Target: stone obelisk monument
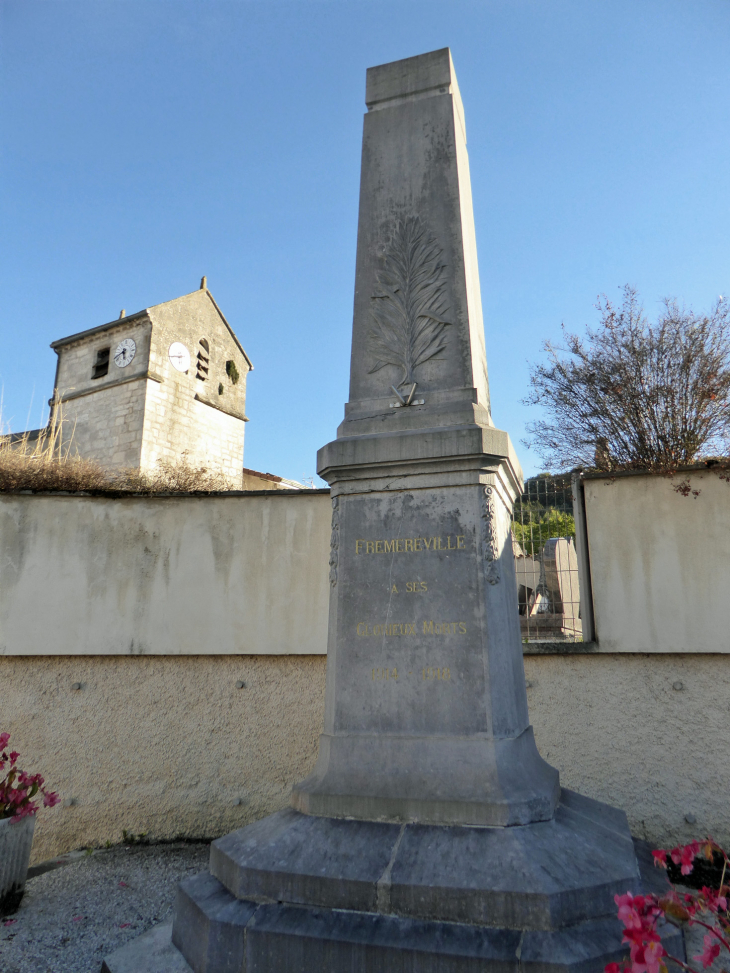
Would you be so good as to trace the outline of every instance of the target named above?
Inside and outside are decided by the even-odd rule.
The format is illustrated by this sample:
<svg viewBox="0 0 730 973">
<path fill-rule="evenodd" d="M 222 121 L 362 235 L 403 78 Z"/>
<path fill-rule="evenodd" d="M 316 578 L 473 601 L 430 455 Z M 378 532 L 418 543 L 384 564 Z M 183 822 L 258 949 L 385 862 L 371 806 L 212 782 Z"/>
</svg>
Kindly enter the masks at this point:
<svg viewBox="0 0 730 973">
<path fill-rule="evenodd" d="M 292 807 L 213 842 L 210 870 L 181 884 L 171 939 L 196 973 L 370 973 L 580 970 L 589 973 L 624 955 L 613 895 L 640 888 L 641 876 L 624 813 L 559 788 L 558 773 L 538 755 L 528 718 L 510 528 L 511 506 L 522 485 L 521 471 L 507 434 L 492 426 L 463 110 L 449 49 L 369 69 L 367 78 L 349 403 L 335 439 L 318 453 L 318 469 L 332 490 L 329 633 L 325 719 L 315 771 L 293 789 Z"/>
</svg>

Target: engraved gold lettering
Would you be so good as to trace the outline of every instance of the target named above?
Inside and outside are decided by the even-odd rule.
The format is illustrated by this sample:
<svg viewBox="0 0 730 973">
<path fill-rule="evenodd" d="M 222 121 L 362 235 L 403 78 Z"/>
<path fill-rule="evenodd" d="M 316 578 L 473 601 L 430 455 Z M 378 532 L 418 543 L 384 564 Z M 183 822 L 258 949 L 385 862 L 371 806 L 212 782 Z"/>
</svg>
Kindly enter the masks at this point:
<svg viewBox="0 0 730 973">
<path fill-rule="evenodd" d="M 424 551 L 449 551 L 466 549 L 465 535 L 446 535 L 446 545 L 443 536 L 385 539 L 371 540 L 359 539 L 355 540 L 356 554 L 420 553 Z"/>
<path fill-rule="evenodd" d="M 424 667 L 422 670 L 422 681 L 436 680 L 445 681 L 451 681 L 451 673 L 449 667 Z"/>
<path fill-rule="evenodd" d="M 398 590 L 396 584 L 393 584 L 391 589 L 391 593 L 398 593 Z"/>
<path fill-rule="evenodd" d="M 371 670 L 371 677 L 373 681 L 388 680 L 398 680 L 398 673 L 397 668 L 390 669 L 383 667 L 376 667 Z"/>
<path fill-rule="evenodd" d="M 423 634 L 443 635 L 456 634 L 466 634 L 467 630 L 464 622 L 445 622 L 423 621 Z"/>
<path fill-rule="evenodd" d="M 415 635 L 416 634 L 415 629 L 415 623 L 408 623 L 406 627 L 407 629 L 406 633 L 405 634 Z"/>
</svg>

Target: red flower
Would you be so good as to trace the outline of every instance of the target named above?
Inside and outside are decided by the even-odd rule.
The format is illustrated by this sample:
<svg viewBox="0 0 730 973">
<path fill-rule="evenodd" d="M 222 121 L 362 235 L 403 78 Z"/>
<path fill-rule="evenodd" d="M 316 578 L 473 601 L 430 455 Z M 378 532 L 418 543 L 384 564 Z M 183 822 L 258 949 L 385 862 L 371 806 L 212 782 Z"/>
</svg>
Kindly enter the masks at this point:
<svg viewBox="0 0 730 973">
<path fill-rule="evenodd" d="M 667 854 L 668 854 L 666 850 L 659 849 L 652 851 L 652 853 L 654 860 L 654 865 L 657 866 L 667 868 Z"/>
<path fill-rule="evenodd" d="M 10 738 L 10 733 L 5 732 L 0 734 L 0 751 L 5 749 Z"/>
</svg>

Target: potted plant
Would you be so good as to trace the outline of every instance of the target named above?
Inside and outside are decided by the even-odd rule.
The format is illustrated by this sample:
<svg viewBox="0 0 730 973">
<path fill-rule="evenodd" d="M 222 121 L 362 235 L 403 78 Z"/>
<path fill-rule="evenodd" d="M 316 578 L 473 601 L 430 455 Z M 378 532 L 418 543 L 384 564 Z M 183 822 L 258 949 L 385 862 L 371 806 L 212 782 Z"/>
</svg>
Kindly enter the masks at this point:
<svg viewBox="0 0 730 973">
<path fill-rule="evenodd" d="M 60 800 L 58 794 L 45 790 L 43 777 L 39 774 L 30 775 L 18 768 L 17 763 L 19 754 L 15 751 L 7 752 L 10 733 L 0 733 L 0 775 L 5 771 L 5 777 L 0 776 L 0 916 L 6 915 L 16 910 L 23 896 L 29 863 L 36 814 L 41 796 L 45 807 L 54 807 Z"/>
</svg>

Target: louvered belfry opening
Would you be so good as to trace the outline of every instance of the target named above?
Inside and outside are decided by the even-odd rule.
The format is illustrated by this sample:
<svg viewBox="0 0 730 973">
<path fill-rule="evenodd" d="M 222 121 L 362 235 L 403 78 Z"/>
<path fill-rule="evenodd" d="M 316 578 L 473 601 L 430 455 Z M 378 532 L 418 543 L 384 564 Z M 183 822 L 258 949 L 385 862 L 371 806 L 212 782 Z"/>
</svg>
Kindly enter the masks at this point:
<svg viewBox="0 0 730 973">
<path fill-rule="evenodd" d="M 107 375 L 109 370 L 110 351 L 110 347 L 106 347 L 97 351 L 92 373 L 92 379 L 96 379 Z"/>
<path fill-rule="evenodd" d="M 197 359 L 196 376 L 199 380 L 204 381 L 208 379 L 210 357 L 209 344 L 205 337 L 199 340 L 199 347 L 197 355 Z"/>
</svg>

